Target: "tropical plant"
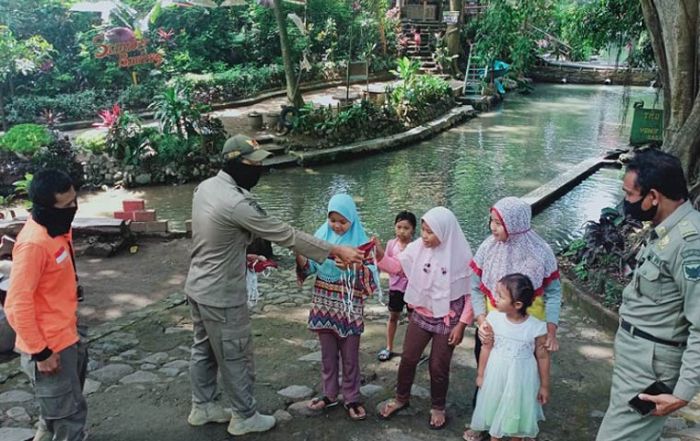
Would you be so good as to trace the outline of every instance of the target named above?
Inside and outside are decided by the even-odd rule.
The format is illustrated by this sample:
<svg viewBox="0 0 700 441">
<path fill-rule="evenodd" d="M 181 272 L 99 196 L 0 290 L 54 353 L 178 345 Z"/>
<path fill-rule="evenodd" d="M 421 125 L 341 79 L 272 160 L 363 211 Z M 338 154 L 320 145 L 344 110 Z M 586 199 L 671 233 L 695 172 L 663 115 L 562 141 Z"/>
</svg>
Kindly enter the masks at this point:
<svg viewBox="0 0 700 441">
<path fill-rule="evenodd" d="M 161 130 L 165 133 L 175 133 L 185 138 L 196 133 L 196 125 L 201 116 L 202 112 L 207 110 L 206 106 L 198 103 L 192 97 L 190 88 L 177 82 L 173 87 L 168 87 L 159 94 L 155 96 L 153 102 L 148 108 L 154 110 L 154 118 L 159 121 Z"/>
<path fill-rule="evenodd" d="M 121 113 L 121 109 L 118 104 L 114 104 L 111 109 L 104 109 L 98 112 L 98 115 L 102 122 L 97 123 L 93 123 L 93 126 L 96 127 L 110 129 L 118 122 Z"/>
<path fill-rule="evenodd" d="M 408 89 L 413 88 L 417 76 L 420 70 L 420 64 L 417 60 L 406 57 L 398 59 L 396 69 L 389 71 L 403 81 L 401 85 Z"/>
<path fill-rule="evenodd" d="M 106 149 L 107 133 L 103 131 L 86 131 L 77 136 L 74 141 L 76 146 L 81 149 L 87 151 L 94 153 L 103 153 Z"/>
<path fill-rule="evenodd" d="M 141 146 L 144 135 L 144 131 L 140 119 L 135 115 L 127 111 L 120 111 L 118 116 L 112 123 L 107 132 L 105 143 L 105 149 L 108 154 L 116 159 L 131 163 L 134 156 Z"/>
<path fill-rule="evenodd" d="M 50 129 L 54 129 L 63 119 L 65 115 L 61 112 L 58 112 L 48 108 L 42 110 L 38 119 L 38 121 L 45 125 Z"/>
<path fill-rule="evenodd" d="M 15 195 L 20 196 L 27 196 L 28 194 L 29 188 L 33 179 L 33 173 L 26 173 L 23 178 L 14 182 L 13 184 L 15 191 Z"/>
<path fill-rule="evenodd" d="M 14 94 L 14 89 L 13 78 L 18 75 L 27 75 L 36 71 L 48 59 L 53 47 L 42 37 L 38 35 L 34 35 L 26 39 L 16 39 L 11 30 L 6 26 L 0 26 L 0 117 L 4 130 L 7 130 L 7 123 L 4 113 L 4 97 L 3 93 L 5 82 L 9 83 L 10 96 Z"/>
<path fill-rule="evenodd" d="M 620 275 L 624 274 L 626 265 L 634 266 L 634 257 L 648 230 L 643 230 L 640 223 L 624 216 L 617 208 L 604 208 L 598 221 L 590 221 L 585 224 L 583 237 L 572 242 L 561 255 L 569 259 L 578 267 L 576 271 L 580 278 L 584 274 L 588 274 L 594 269 L 600 270 L 604 269 L 609 273 Z"/>
<path fill-rule="evenodd" d="M 68 137 L 64 137 L 55 139 L 47 145 L 42 147 L 32 156 L 31 161 L 33 170 L 39 170 L 49 168 L 56 169 L 64 171 L 70 175 L 77 188 L 83 183 L 83 168 L 80 161 L 76 157 L 76 151 Z"/>
<path fill-rule="evenodd" d="M 52 137 L 49 131 L 43 126 L 35 124 L 21 124 L 13 127 L 0 139 L 0 148 L 19 154 L 29 156 L 33 155 L 40 147 L 48 144 L 52 141 Z"/>
</svg>

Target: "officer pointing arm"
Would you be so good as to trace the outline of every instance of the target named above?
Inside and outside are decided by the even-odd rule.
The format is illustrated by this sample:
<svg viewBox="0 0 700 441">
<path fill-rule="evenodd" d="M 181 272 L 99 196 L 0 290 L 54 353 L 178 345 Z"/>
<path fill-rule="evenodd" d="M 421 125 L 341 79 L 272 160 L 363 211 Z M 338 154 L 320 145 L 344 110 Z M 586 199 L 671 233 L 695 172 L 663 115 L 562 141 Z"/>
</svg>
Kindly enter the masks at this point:
<svg viewBox="0 0 700 441">
<path fill-rule="evenodd" d="M 263 170 L 262 162 L 270 153 L 260 148 L 254 140 L 242 135 L 237 135 L 227 140 L 222 151 L 225 166 L 218 174 L 202 182 L 194 192 L 192 210 L 192 246 L 190 267 L 185 286 L 193 322 L 194 342 L 191 353 L 192 408 L 188 420 L 189 425 L 199 426 L 209 423 L 229 423 L 228 433 L 235 436 L 267 431 L 275 425 L 275 417 L 258 413 L 254 392 L 254 354 L 249 313 L 247 306 L 246 261 L 246 248 L 255 237 L 266 239 L 317 261 L 324 261 L 331 253 L 346 263 L 361 262 L 363 255 L 358 249 L 342 246 L 336 246 L 296 229 L 276 218 L 269 216 L 249 191 L 257 184 Z M 221 386 L 229 400 L 225 406 L 218 403 L 217 370 L 221 378 Z"/>
</svg>

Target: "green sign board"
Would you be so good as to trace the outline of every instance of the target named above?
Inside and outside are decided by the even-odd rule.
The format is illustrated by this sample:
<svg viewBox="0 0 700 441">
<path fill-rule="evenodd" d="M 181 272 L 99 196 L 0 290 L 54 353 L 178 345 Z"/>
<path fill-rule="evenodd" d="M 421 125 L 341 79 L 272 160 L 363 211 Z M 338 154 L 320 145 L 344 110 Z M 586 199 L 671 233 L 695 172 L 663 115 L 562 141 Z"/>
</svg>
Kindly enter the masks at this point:
<svg viewBox="0 0 700 441">
<path fill-rule="evenodd" d="M 644 109 L 642 101 L 634 104 L 634 112 L 630 137 L 630 145 L 639 145 L 654 142 L 662 142 L 663 138 L 663 111 L 656 109 Z"/>
</svg>

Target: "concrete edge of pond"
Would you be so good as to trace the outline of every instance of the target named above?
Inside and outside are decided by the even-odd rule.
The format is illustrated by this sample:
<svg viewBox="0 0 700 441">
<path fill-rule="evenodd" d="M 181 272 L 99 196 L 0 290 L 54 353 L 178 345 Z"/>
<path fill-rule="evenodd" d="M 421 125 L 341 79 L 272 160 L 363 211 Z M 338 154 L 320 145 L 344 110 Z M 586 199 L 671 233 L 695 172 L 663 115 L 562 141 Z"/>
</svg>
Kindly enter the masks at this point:
<svg viewBox="0 0 700 441">
<path fill-rule="evenodd" d="M 529 203 L 532 208 L 533 215 L 537 214 L 553 202 L 565 194 L 577 185 L 600 169 L 605 166 L 615 166 L 617 161 L 603 157 L 601 158 L 593 158 L 582 162 L 539 187 L 523 196 L 522 199 Z"/>
<path fill-rule="evenodd" d="M 592 295 L 577 287 L 572 281 L 562 275 L 561 279 L 563 299 L 573 304 L 582 310 L 606 330 L 614 334 L 617 331 L 619 323 L 619 315 L 615 312 L 606 307 Z"/>
<path fill-rule="evenodd" d="M 340 146 L 304 152 L 290 151 L 286 161 L 276 163 L 275 167 L 294 165 L 306 165 L 324 163 L 359 154 L 363 155 L 397 149 L 408 144 L 424 140 L 444 131 L 465 120 L 476 116 L 476 111 L 471 105 L 455 107 L 440 117 L 404 132 L 380 138 L 373 139 Z"/>
</svg>

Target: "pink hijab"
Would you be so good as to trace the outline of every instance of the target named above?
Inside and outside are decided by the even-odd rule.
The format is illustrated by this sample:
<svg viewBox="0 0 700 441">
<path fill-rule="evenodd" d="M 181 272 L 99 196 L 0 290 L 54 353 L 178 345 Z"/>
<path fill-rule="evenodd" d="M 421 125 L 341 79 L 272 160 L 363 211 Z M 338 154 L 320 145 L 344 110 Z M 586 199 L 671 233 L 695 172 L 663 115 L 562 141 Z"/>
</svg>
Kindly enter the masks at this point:
<svg viewBox="0 0 700 441">
<path fill-rule="evenodd" d="M 472 252 L 455 216 L 450 210 L 444 207 L 435 207 L 427 212 L 421 219 L 429 226 L 440 241 L 440 245 L 434 248 L 428 248 L 424 246 L 422 239 L 418 239 L 409 244 L 403 252 L 397 256 L 408 279 L 408 283 L 405 295 L 405 301 L 412 305 L 429 309 L 435 317 L 442 317 L 448 315 L 450 302 L 459 298 L 469 293 L 469 280 L 471 273 L 468 265 L 472 257 Z"/>
<path fill-rule="evenodd" d="M 491 212 L 498 216 L 506 229 L 507 239 L 503 242 L 496 240 L 492 234 L 479 247 L 475 256 L 469 265 L 472 269 L 481 279 L 480 289 L 488 297 L 491 304 L 495 307 L 494 291 L 498 281 L 506 275 L 514 273 L 521 273 L 529 277 L 535 289 L 536 295 L 542 295 L 546 286 L 552 281 L 559 277 L 558 267 L 556 257 L 547 243 L 535 232 L 531 228 L 531 208 L 529 204 L 516 197 L 507 197 L 500 200 L 491 208 Z"/>
</svg>

